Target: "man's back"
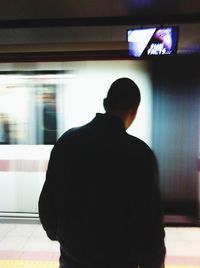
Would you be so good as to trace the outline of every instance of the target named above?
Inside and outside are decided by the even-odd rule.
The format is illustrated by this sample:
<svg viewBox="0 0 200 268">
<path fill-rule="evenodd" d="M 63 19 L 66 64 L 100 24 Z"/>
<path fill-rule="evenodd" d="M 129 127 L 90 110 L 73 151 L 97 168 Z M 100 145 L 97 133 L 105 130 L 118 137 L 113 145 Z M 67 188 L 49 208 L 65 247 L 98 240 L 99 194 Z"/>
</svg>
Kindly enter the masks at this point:
<svg viewBox="0 0 200 268">
<path fill-rule="evenodd" d="M 162 263 L 165 254 L 164 241 L 164 230 L 162 224 L 162 219 L 155 158 L 149 147 L 142 141 L 127 134 L 122 121 L 118 118 L 107 114 L 99 114 L 87 125 L 66 132 L 58 141 L 52 152 L 47 173 L 48 182 L 44 187 L 40 199 L 40 217 L 46 231 L 50 230 L 51 235 L 60 242 L 63 254 L 88 267 L 136 267 L 137 263 L 144 267 L 160 267 L 158 263 Z M 51 188 L 52 197 L 51 216 L 45 216 L 45 191 L 46 187 Z"/>
</svg>

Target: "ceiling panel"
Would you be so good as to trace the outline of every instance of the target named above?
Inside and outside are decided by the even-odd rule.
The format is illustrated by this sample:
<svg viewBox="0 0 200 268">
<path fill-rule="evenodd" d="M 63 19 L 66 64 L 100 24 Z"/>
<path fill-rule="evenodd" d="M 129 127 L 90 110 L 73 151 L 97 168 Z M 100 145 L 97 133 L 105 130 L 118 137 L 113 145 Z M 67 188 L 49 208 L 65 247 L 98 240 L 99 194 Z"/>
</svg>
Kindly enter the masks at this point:
<svg viewBox="0 0 200 268">
<path fill-rule="evenodd" d="M 7 44 L 31 44 L 64 43 L 68 44 L 75 43 L 117 43 L 126 42 L 126 27 L 141 27 L 155 24 L 162 25 L 176 24 L 180 27 L 179 40 L 179 48 L 180 53 L 200 52 L 200 0 L 101 0 L 97 1 L 93 0 L 34 0 L 18 0 L 14 3 L 13 0 L 1 0 L 0 17 L 0 45 L 4 46 Z"/>
<path fill-rule="evenodd" d="M 35 0 L 17 0 L 16 2 L 12 0 L 1 0 L 0 17 L 1 20 L 27 19 L 64 18 L 96 17 L 119 16 L 135 16 L 142 15 L 140 16 L 150 15 L 152 16 L 156 14 L 161 15 L 183 14 L 184 15 L 196 13 L 200 13 L 200 0 L 101 0 L 97 1 L 93 0 L 77 0 L 79 1 L 71 0 L 41 0 L 43 1 Z"/>
</svg>

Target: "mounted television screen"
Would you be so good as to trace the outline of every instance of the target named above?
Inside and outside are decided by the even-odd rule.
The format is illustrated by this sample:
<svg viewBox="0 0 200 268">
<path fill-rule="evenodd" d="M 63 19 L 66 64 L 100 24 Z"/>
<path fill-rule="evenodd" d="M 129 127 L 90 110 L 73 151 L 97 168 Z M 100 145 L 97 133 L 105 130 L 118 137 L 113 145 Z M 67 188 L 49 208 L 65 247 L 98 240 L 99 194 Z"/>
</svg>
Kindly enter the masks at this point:
<svg viewBox="0 0 200 268">
<path fill-rule="evenodd" d="M 127 35 L 128 33 L 128 47 L 129 55 L 135 57 L 159 56 L 168 55 L 172 55 L 176 54 L 177 50 L 178 34 L 178 28 L 176 27 L 156 27 L 154 28 L 148 28 L 132 29 L 128 30 Z"/>
</svg>

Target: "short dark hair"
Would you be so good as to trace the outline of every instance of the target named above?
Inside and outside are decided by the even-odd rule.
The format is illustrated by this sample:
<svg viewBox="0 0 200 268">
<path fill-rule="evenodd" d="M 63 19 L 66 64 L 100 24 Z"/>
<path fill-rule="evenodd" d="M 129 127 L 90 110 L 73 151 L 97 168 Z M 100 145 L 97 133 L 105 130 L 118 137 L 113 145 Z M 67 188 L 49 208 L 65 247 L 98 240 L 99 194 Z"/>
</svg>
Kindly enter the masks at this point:
<svg viewBox="0 0 200 268">
<path fill-rule="evenodd" d="M 135 107 L 137 108 L 140 102 L 141 97 L 140 95 L 140 91 L 138 87 L 135 83 L 135 82 L 128 78 L 119 78 L 112 83 L 107 94 L 107 96 L 104 100 L 104 107 L 106 111 L 111 111 L 115 110 L 120 111 L 126 111 L 130 109 L 131 108 Z"/>
</svg>

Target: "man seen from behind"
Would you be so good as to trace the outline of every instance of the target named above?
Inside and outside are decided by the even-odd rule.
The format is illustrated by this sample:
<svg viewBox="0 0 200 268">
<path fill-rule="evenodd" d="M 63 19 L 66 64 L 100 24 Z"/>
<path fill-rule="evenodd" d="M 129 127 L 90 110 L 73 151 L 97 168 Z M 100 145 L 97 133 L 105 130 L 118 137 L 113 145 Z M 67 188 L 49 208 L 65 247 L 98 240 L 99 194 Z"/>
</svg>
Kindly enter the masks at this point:
<svg viewBox="0 0 200 268">
<path fill-rule="evenodd" d="M 60 245 L 60 268 L 163 268 L 166 251 L 164 239 L 165 235 L 163 224 L 162 209 L 159 187 L 157 164 L 154 154 L 147 144 L 135 137 L 128 134 L 126 130 L 134 121 L 140 101 L 140 92 L 138 87 L 130 78 L 120 78 L 113 82 L 103 103 L 105 110 L 104 114 L 97 113 L 92 121 L 83 126 L 70 129 L 59 138 L 52 150 L 46 174 L 46 179 L 39 200 L 39 216 L 44 229 L 51 240 L 57 240 Z"/>
</svg>

